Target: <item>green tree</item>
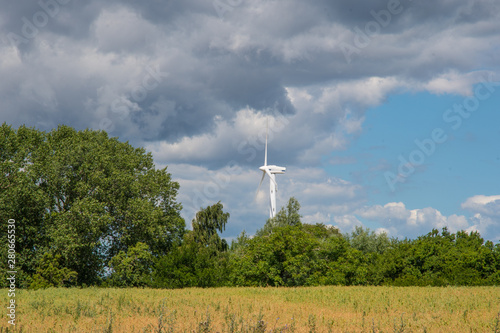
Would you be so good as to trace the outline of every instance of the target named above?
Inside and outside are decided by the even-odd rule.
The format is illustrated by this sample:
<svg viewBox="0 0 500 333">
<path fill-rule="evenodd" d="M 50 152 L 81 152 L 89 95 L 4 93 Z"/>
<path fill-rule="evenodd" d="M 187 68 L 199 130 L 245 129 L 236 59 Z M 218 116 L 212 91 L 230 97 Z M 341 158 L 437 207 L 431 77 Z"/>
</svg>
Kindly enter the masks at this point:
<svg viewBox="0 0 500 333">
<path fill-rule="evenodd" d="M 247 246 L 251 238 L 249 236 L 244 229 L 237 237 L 236 240 L 232 240 L 230 248 L 231 253 L 238 253 Z"/>
<path fill-rule="evenodd" d="M 139 242 L 134 247 L 130 247 L 127 252 L 122 251 L 111 259 L 109 266 L 113 271 L 109 278 L 109 285 L 121 287 L 138 287 L 151 285 L 152 280 L 151 277 L 154 261 L 154 257 L 151 253 L 147 244 Z"/>
<path fill-rule="evenodd" d="M 179 185 L 171 180 L 171 176 L 166 169 L 155 170 L 152 155 L 141 148 L 135 148 L 114 138 L 109 138 L 105 132 L 88 130 L 78 131 L 66 126 L 61 126 L 47 133 L 22 126 L 16 131 L 4 123 L 0 128 L 0 171 L 3 175 L 0 185 L 0 216 L 2 220 L 15 219 L 18 239 L 19 270 L 29 276 L 33 275 L 45 252 L 61 254 L 61 265 L 78 273 L 78 284 L 97 284 L 104 273 L 106 265 L 114 257 L 141 242 L 147 244 L 154 256 L 165 255 L 171 248 L 173 243 L 182 239 L 185 228 L 184 220 L 180 216 L 181 205 L 175 201 Z"/>
<path fill-rule="evenodd" d="M 378 234 L 368 228 L 364 228 L 359 226 L 356 226 L 354 231 L 350 232 L 352 233 L 344 236 L 349 242 L 352 248 L 356 249 L 360 251 L 364 254 L 371 253 L 376 253 L 381 254 L 385 252 L 391 245 L 391 241 L 385 232 L 380 233 Z"/>
<path fill-rule="evenodd" d="M 45 253 L 40 261 L 40 262 L 33 277 L 31 278 L 30 289 L 36 289 L 52 287 L 59 287 L 68 286 L 76 284 L 77 277 L 77 273 L 65 267 L 60 267 L 61 255 L 54 255 L 50 253 Z"/>
<path fill-rule="evenodd" d="M 385 284 L 404 285 L 438 286 L 455 285 L 487 285 L 500 283 L 499 275 L 500 262 L 492 242 L 485 242 L 477 232 L 458 231 L 455 235 L 451 233 L 444 227 L 440 233 L 436 228 L 429 233 L 414 240 L 403 240 L 382 255 L 379 268 L 383 272 Z"/>
<path fill-rule="evenodd" d="M 44 140 L 44 133 L 22 126 L 16 131 L 4 123 L 0 128 L 0 222 L 0 231 L 2 235 L 6 235 L 7 229 L 7 222 L 10 218 L 15 220 L 16 260 L 17 282 L 20 287 L 28 287 L 30 283 L 28 278 L 34 274 L 44 252 L 47 252 L 47 248 L 42 248 L 49 242 L 44 226 L 45 207 L 49 205 L 48 197 L 37 185 L 31 169 L 32 165 L 33 153 Z M 0 275 L 2 279 L 2 287 L 6 284 L 5 276 L 7 271 L 7 242 L 0 242 L 1 259 L 0 266 Z"/>
<path fill-rule="evenodd" d="M 319 270 L 317 256 L 319 249 L 319 241 L 309 234 L 301 230 L 300 226 L 286 226 L 274 228 L 272 234 L 263 236 L 257 236 L 247 241 L 247 245 L 240 249 L 240 255 L 233 257 L 231 264 L 231 280 L 234 285 L 243 286 L 298 286 L 308 284 L 308 280 L 318 268 Z"/>
<path fill-rule="evenodd" d="M 218 203 L 200 210 L 196 215 L 192 222 L 192 226 L 193 230 L 186 233 L 183 242 L 166 255 L 158 259 L 155 268 L 153 285 L 156 287 L 169 288 L 198 287 L 211 287 L 222 286 L 227 283 L 228 273 L 228 262 L 229 258 L 227 241 L 221 239 L 219 233 L 223 233 L 229 217 L 229 213 L 224 213 L 222 203 Z"/>
<path fill-rule="evenodd" d="M 230 215 L 223 212 L 223 206 L 220 201 L 218 203 L 207 207 L 197 212 L 195 217 L 192 222 L 193 233 L 194 241 L 205 246 L 213 245 L 218 251 L 226 251 L 228 247 L 227 242 L 223 239 L 220 238 L 217 232 L 222 232 L 225 230 L 225 226 Z"/>
<path fill-rule="evenodd" d="M 324 223 L 308 224 L 304 224 L 306 223 L 302 224 L 302 229 L 316 238 L 322 240 L 326 240 L 332 237 L 337 237 L 341 236 L 339 231 L 337 228 L 330 225 L 329 226 L 322 224 Z"/>
<path fill-rule="evenodd" d="M 288 202 L 286 206 L 281 208 L 274 218 L 268 219 L 262 229 L 261 229 L 256 232 L 256 236 L 261 236 L 266 235 L 272 233 L 275 228 L 287 226 L 296 226 L 301 225 L 301 216 L 299 212 L 300 210 L 300 204 L 296 198 L 291 197 Z"/>
<path fill-rule="evenodd" d="M 198 254 L 200 247 L 198 243 L 185 241 L 180 245 L 174 246 L 172 250 L 167 254 L 158 258 L 154 266 L 152 287 L 161 288 L 170 288 L 168 289 L 178 288 L 193 287 L 198 285 L 198 279 L 196 269 L 197 265 L 195 261 L 201 257 Z M 192 231 L 188 231 L 184 236 L 189 239 Z"/>
</svg>

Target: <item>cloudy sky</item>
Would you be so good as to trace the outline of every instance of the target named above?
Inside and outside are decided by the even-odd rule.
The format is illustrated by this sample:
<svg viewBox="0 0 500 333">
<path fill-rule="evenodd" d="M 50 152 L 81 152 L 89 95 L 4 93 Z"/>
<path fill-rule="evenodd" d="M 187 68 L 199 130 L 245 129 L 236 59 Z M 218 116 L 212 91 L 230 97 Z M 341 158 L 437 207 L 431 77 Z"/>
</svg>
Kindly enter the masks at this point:
<svg viewBox="0 0 500 333">
<path fill-rule="evenodd" d="M 268 182 L 256 196 L 264 156 L 265 124 L 269 121 L 269 163 L 287 167 L 285 175 L 278 175 L 278 206 L 283 206 L 292 195 L 299 200 L 304 222 L 332 224 L 347 233 L 358 224 L 399 237 L 415 237 L 446 226 L 451 230 L 479 231 L 484 238 L 500 242 L 500 2 L 496 0 L 373 0 L 323 0 L 309 1 L 287 0 L 88 0 L 0 1 L 0 120 L 17 127 L 23 123 L 46 131 L 65 123 L 78 129 L 100 129 L 153 153 L 158 168 L 166 166 L 181 186 L 179 197 L 188 226 L 197 209 L 221 200 L 231 217 L 224 236 L 232 239 L 244 229 L 252 235 L 268 218 Z"/>
</svg>

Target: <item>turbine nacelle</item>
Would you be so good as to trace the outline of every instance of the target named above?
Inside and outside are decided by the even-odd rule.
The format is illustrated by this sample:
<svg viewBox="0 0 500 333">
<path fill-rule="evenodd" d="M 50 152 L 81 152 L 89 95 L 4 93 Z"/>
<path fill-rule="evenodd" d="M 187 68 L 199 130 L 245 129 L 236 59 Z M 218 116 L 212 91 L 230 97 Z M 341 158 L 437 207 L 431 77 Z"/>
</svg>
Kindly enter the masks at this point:
<svg viewBox="0 0 500 333">
<path fill-rule="evenodd" d="M 271 174 L 284 174 L 286 170 L 286 167 L 282 167 L 274 165 L 264 165 L 259 168 L 261 171 L 266 172 L 266 168 Z"/>
</svg>

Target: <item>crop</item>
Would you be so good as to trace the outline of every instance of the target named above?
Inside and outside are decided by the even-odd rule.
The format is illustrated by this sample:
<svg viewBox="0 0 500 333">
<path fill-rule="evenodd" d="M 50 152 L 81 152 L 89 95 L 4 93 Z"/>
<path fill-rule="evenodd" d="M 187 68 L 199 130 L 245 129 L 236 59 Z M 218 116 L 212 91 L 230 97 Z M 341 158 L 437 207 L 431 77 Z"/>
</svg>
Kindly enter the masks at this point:
<svg viewBox="0 0 500 333">
<path fill-rule="evenodd" d="M 21 290 L 16 294 L 17 312 L 17 323 L 14 331 L 5 314 L 1 315 L 0 332 L 12 331 L 23 332 L 243 332 L 500 332 L 500 287 L 329 287 L 273 288 L 192 288 L 175 290 L 130 288 L 123 289 L 101 288 L 51 288 L 42 290 Z M 3 303 L 7 302 L 7 292 L 3 291 Z"/>
</svg>

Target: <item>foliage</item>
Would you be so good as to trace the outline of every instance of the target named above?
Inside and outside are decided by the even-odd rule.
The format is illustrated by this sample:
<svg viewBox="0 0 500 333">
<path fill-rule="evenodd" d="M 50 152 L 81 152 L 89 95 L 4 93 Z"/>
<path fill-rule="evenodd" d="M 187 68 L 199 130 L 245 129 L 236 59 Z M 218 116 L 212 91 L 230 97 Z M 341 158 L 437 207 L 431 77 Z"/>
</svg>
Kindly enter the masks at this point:
<svg viewBox="0 0 500 333">
<path fill-rule="evenodd" d="M 4 123 L 0 128 L 0 191 L 0 220 L 16 219 L 17 233 L 18 268 L 30 276 L 34 275 L 45 252 L 60 253 L 62 265 L 78 273 L 78 284 L 97 284 L 104 275 L 106 264 L 114 257 L 140 242 L 147 244 L 155 257 L 168 253 L 173 243 L 182 239 L 185 224 L 180 215 L 181 205 L 175 201 L 179 186 L 165 169 L 155 170 L 152 155 L 141 148 L 136 149 L 127 143 L 120 142 L 115 138 L 109 138 L 105 132 L 88 130 L 78 131 L 66 126 L 60 126 L 48 133 L 22 126 L 16 131 Z M 5 222 L 0 228 L 5 231 Z"/>
<path fill-rule="evenodd" d="M 231 253 L 236 254 L 241 253 L 241 252 L 248 244 L 251 238 L 249 236 L 244 229 L 238 236 L 236 239 L 231 242 L 230 251 Z"/>
<path fill-rule="evenodd" d="M 30 171 L 32 164 L 32 156 L 37 147 L 44 141 L 43 133 L 23 126 L 16 131 L 4 123 L 0 128 L 0 222 L 0 231 L 2 235 L 7 235 L 7 219 L 14 219 L 16 228 L 16 267 L 18 272 L 23 272 L 23 274 L 18 274 L 16 283 L 24 287 L 28 287 L 30 282 L 28 278 L 35 274 L 43 253 L 48 251 L 45 247 L 49 240 L 44 228 L 45 207 L 49 204 L 48 198 L 36 183 L 35 178 Z M 8 270 L 6 264 L 8 259 L 3 257 L 7 252 L 7 242 L 0 242 L 0 248 L 2 255 L 1 267 L 2 275 Z M 6 280 L 2 278 L 2 286 Z"/>
<path fill-rule="evenodd" d="M 187 232 L 182 243 L 174 248 L 166 255 L 158 259 L 156 266 L 153 285 L 157 287 L 170 288 L 199 287 L 208 287 L 221 286 L 226 283 L 228 255 L 226 251 L 228 250 L 228 246 L 225 240 L 221 239 L 218 233 L 223 231 L 229 217 L 229 213 L 224 213 L 222 203 L 218 203 L 200 210 L 196 215 L 192 222 L 193 231 Z"/>
<path fill-rule="evenodd" d="M 54 287 L 70 286 L 76 284 L 77 273 L 66 267 L 60 267 L 61 255 L 54 255 L 50 253 L 45 253 L 42 258 L 38 267 L 37 266 L 36 272 L 31 280 L 30 289 L 35 289 Z"/>
<path fill-rule="evenodd" d="M 108 280 L 110 286 L 124 287 L 127 286 L 137 287 L 149 285 L 151 284 L 151 277 L 154 261 L 154 257 L 151 253 L 147 244 L 139 242 L 134 247 L 130 247 L 127 252 L 122 251 L 111 259 L 109 266 L 113 271 Z"/>
<path fill-rule="evenodd" d="M 451 235 L 445 227 L 441 233 L 437 230 L 413 240 L 404 240 L 390 239 L 384 234 L 377 234 L 367 229 L 357 228 L 349 235 L 343 236 L 320 224 L 312 225 L 303 224 L 292 227 L 275 227 L 271 234 L 257 236 L 250 239 L 243 234 L 232 244 L 230 284 L 238 286 L 262 286 L 267 285 L 280 286 L 317 285 L 391 285 L 406 286 L 489 285 L 500 285 L 500 246 L 483 240 L 477 232 L 468 233 L 463 230 Z"/>
<path fill-rule="evenodd" d="M 304 224 L 302 225 L 302 229 L 306 232 L 310 234 L 314 237 L 321 240 L 326 240 L 332 237 L 335 237 L 340 236 L 340 232 L 337 228 L 330 225 L 325 225 L 322 223 L 317 223 L 315 224 Z"/>
<path fill-rule="evenodd" d="M 360 251 L 364 254 L 371 253 L 375 253 L 382 254 L 391 246 L 391 242 L 386 233 L 384 232 L 378 234 L 368 229 L 365 229 L 357 225 L 352 233 L 345 236 L 349 242 L 352 248 L 356 249 Z"/>
<path fill-rule="evenodd" d="M 444 227 L 441 233 L 435 229 L 426 235 L 418 237 L 416 240 L 403 242 L 393 249 L 384 254 L 384 260 L 386 273 L 386 283 L 397 285 L 430 285 L 435 286 L 458 285 L 496 285 L 500 284 L 497 273 L 500 268 L 500 251 L 490 242 L 485 243 L 477 232 L 468 233 L 464 231 L 460 231 L 455 234 L 451 233 Z"/>
<path fill-rule="evenodd" d="M 457 286 L 500 285 L 500 245 L 487 242 L 476 232 L 436 230 L 412 240 L 391 239 L 385 234 L 358 227 L 351 233 L 342 235 L 337 228 L 319 223 L 302 224 L 299 203 L 294 197 L 252 237 L 243 232 L 229 246 L 221 235 L 230 219 L 221 202 L 201 209 L 192 221 L 192 231 L 186 231 L 184 220 L 180 217 L 181 205 L 175 201 L 180 185 L 173 181 L 166 168 L 155 170 L 152 156 L 144 150 L 108 137 L 104 131 L 79 131 L 63 125 L 47 133 L 23 126 L 16 130 L 4 123 L 0 127 L 0 220 L 15 219 L 16 282 L 19 287 L 44 288 L 52 286 L 97 285 L 103 283 L 109 286 L 151 286 L 169 288 L 227 286 L 385 285 L 398 286 Z M 0 263 L 0 277 L 6 286 L 7 262 L 7 242 L 0 242 L 3 259 Z M 7 235 L 7 222 L 0 225 L 0 232 Z"/>
<path fill-rule="evenodd" d="M 256 237 L 250 240 L 242 255 L 233 259 L 233 270 L 232 281 L 235 285 L 250 286 L 297 286 L 306 284 L 308 279 L 316 268 L 314 259 L 319 242 L 311 236 L 300 229 L 300 227 L 287 226 L 274 228 L 273 233 L 268 236 Z"/>
<path fill-rule="evenodd" d="M 226 282 L 228 254 L 225 252 L 218 252 L 214 246 L 205 247 L 193 241 L 192 236 L 192 231 L 186 235 L 186 238 L 182 245 L 174 248 L 166 255 L 159 258 L 156 263 L 153 275 L 153 286 L 163 288 L 209 287 L 223 286 Z"/>
<path fill-rule="evenodd" d="M 272 233 L 275 228 L 287 226 L 296 226 L 301 225 L 301 215 L 299 214 L 300 206 L 299 202 L 293 197 L 291 197 L 288 202 L 287 206 L 281 208 L 274 218 L 268 219 L 265 225 L 261 229 L 256 232 L 256 236 L 264 236 Z"/>
<path fill-rule="evenodd" d="M 226 241 L 220 238 L 217 232 L 218 231 L 222 233 L 225 229 L 225 226 L 229 217 L 229 213 L 223 213 L 223 206 L 220 201 L 218 203 L 200 210 L 196 215 L 192 222 L 193 234 L 193 240 L 203 246 L 214 246 L 219 251 L 226 251 L 228 247 Z"/>
</svg>

